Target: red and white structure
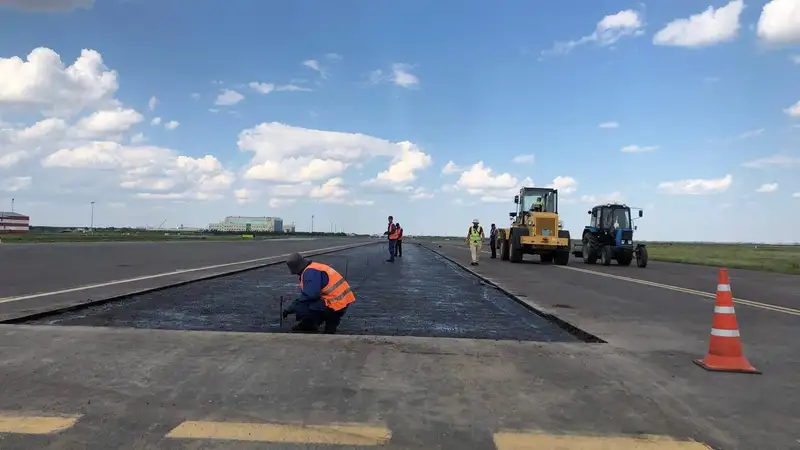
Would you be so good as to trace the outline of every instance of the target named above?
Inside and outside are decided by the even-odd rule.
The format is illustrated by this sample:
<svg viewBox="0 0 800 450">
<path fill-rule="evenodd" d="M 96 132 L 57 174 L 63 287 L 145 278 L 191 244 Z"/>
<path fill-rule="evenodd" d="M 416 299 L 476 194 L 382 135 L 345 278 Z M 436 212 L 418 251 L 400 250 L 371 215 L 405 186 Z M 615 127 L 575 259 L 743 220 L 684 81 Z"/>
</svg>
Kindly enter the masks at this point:
<svg viewBox="0 0 800 450">
<path fill-rule="evenodd" d="M 0 211 L 0 234 L 9 233 L 25 233 L 29 231 L 30 221 L 30 217 L 14 212 L 4 212 Z"/>
</svg>

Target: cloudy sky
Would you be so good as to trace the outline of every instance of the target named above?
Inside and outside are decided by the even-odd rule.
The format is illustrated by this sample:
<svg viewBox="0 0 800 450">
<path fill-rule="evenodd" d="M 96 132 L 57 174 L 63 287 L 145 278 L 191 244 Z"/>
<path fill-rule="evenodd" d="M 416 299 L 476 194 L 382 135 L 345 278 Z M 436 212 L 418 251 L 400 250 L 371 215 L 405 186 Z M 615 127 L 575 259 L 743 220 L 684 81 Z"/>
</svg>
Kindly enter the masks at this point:
<svg viewBox="0 0 800 450">
<path fill-rule="evenodd" d="M 505 225 L 520 185 L 558 187 L 565 226 L 576 234 L 588 222 L 587 208 L 613 199 L 646 209 L 638 231 L 642 239 L 797 241 L 800 209 L 800 0 L 609 1 L 563 0 L 558 2 L 453 0 L 357 1 L 0 0 L 0 210 L 8 210 L 13 196 L 17 211 L 31 215 L 33 224 L 88 225 L 91 201 L 95 202 L 95 225 L 205 225 L 229 215 L 278 216 L 306 231 L 315 215 L 315 229 L 342 228 L 346 231 L 383 232 L 386 216 L 393 213 L 409 233 L 462 233 L 473 218 Z"/>
</svg>

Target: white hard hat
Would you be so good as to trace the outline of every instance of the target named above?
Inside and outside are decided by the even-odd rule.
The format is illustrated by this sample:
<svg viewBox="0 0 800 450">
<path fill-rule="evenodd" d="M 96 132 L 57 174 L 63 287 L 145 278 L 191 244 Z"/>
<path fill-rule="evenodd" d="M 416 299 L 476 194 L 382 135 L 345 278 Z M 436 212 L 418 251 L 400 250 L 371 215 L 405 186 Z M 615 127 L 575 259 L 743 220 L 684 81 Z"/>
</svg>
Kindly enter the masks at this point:
<svg viewBox="0 0 800 450">
<path fill-rule="evenodd" d="M 479 223 L 479 220 L 477 219 L 473 219 L 473 223 Z"/>
</svg>

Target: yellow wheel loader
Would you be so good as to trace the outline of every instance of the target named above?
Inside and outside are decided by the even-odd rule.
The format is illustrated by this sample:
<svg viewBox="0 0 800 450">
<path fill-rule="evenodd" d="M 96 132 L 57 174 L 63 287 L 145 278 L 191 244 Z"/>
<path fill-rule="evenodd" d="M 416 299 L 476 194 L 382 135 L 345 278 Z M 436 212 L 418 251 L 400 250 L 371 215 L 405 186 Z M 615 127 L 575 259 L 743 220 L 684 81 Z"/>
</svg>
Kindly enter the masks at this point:
<svg viewBox="0 0 800 450">
<path fill-rule="evenodd" d="M 509 260 L 514 263 L 522 262 L 524 254 L 539 255 L 542 263 L 554 263 L 560 265 L 567 265 L 570 258 L 570 236 L 569 231 L 560 229 L 564 226 L 558 215 L 558 190 L 545 188 L 521 187 L 519 195 L 515 196 L 514 201 L 517 206 L 517 211 L 509 214 L 512 220 L 510 228 L 502 228 L 498 230 L 497 246 L 502 260 Z"/>
</svg>

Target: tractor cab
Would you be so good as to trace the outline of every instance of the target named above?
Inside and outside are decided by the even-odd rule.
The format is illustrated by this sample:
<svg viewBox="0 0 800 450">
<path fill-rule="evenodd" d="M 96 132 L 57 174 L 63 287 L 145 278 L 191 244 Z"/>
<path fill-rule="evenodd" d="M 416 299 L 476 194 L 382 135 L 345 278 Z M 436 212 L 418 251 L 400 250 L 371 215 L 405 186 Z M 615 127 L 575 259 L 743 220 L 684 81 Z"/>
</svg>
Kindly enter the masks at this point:
<svg viewBox="0 0 800 450">
<path fill-rule="evenodd" d="M 615 204 L 607 204 L 594 207 L 589 213 L 591 216 L 589 227 L 595 228 L 615 235 L 618 230 L 623 231 L 633 231 L 634 227 L 632 223 L 631 212 L 631 208 L 625 205 Z M 639 217 L 643 217 L 643 211 L 639 209 Z"/>
<path fill-rule="evenodd" d="M 645 244 L 633 244 L 633 232 L 637 227 L 632 224 L 635 219 L 631 215 L 631 207 L 623 204 L 611 203 L 595 206 L 588 213 L 590 217 L 590 224 L 585 227 L 582 237 L 581 242 L 573 246 L 573 253 L 581 255 L 586 263 L 593 264 L 599 257 L 606 266 L 614 259 L 621 265 L 628 266 L 635 257 L 638 267 L 646 267 L 647 261 L 647 256 Z M 634 207 L 638 210 L 638 218 L 643 217 L 643 210 Z"/>
</svg>

